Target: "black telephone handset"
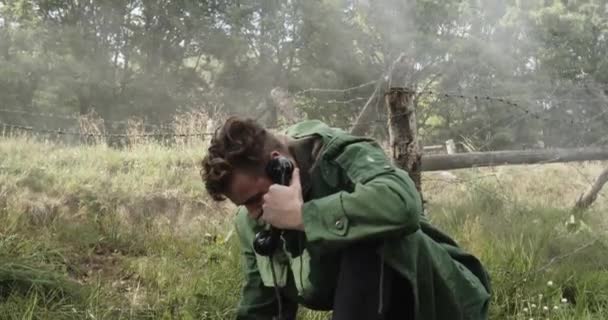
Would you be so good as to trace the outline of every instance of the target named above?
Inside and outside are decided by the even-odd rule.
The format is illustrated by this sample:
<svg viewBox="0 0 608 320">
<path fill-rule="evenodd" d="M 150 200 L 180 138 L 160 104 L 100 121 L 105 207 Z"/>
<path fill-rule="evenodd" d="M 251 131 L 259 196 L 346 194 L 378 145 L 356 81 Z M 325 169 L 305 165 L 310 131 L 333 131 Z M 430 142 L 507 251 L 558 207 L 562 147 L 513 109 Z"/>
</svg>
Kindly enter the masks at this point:
<svg viewBox="0 0 608 320">
<path fill-rule="evenodd" d="M 266 166 L 266 172 L 273 182 L 282 185 L 289 185 L 294 168 L 293 163 L 287 158 L 283 156 L 279 156 L 271 159 Z M 269 256 L 276 251 L 280 242 L 281 230 L 271 226 L 268 230 L 264 230 L 257 233 L 254 240 L 253 245 L 255 252 L 262 256 Z"/>
</svg>

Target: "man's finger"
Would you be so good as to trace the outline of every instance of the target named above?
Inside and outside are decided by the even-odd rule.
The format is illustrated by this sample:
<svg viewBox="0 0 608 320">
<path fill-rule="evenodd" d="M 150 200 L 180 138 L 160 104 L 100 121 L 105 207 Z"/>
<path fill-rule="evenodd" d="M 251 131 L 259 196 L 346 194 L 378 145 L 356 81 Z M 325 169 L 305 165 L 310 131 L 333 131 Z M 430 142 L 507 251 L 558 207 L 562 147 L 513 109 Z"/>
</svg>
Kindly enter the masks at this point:
<svg viewBox="0 0 608 320">
<path fill-rule="evenodd" d="M 268 209 L 268 205 L 264 204 L 263 203 L 262 208 L 260 211 L 260 217 L 259 217 L 261 221 L 267 222 L 265 218 L 267 218 L 268 214 L 268 213 L 270 210 Z"/>
<path fill-rule="evenodd" d="M 294 170 L 292 174 L 292 178 L 290 183 L 290 187 L 297 186 L 298 188 L 302 186 L 300 186 L 300 181 L 299 168 L 294 168 Z"/>
</svg>

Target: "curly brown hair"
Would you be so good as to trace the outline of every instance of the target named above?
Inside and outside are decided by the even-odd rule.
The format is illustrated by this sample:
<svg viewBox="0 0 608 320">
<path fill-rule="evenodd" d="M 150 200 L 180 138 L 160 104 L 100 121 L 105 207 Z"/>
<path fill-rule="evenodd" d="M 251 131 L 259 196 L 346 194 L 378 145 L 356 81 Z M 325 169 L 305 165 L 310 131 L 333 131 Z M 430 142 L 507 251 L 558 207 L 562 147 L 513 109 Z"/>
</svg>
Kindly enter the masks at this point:
<svg viewBox="0 0 608 320">
<path fill-rule="evenodd" d="M 282 149 L 282 144 L 273 134 L 252 119 L 234 116 L 227 119 L 223 125 L 216 130 L 211 140 L 207 154 L 202 161 L 200 174 L 209 195 L 216 201 L 226 200 L 225 193 L 227 192 L 232 174 L 236 168 L 250 172 L 262 174 L 266 162 L 270 159 L 270 150 Z"/>
</svg>

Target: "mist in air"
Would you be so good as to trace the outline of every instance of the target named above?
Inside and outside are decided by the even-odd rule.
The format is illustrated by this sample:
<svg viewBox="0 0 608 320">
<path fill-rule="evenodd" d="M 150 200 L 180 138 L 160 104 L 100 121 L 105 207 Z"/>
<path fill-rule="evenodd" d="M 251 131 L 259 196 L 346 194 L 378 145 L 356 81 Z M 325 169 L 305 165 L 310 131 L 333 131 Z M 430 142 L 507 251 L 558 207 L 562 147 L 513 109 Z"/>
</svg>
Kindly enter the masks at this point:
<svg viewBox="0 0 608 320">
<path fill-rule="evenodd" d="M 335 126 L 350 128 L 375 88 L 399 55 L 405 57 L 390 85 L 413 88 L 419 92 L 416 104 L 419 133 L 423 144 L 436 144 L 451 139 L 477 150 L 519 149 L 533 146 L 560 147 L 603 145 L 608 125 L 608 37 L 606 1 L 316 1 L 112 1 L 61 2 L 0 0 L 0 119 L 1 123 L 52 129 L 76 127 L 75 116 L 93 112 L 104 119 L 108 132 L 124 132 L 126 119 L 133 118 L 145 122 L 150 130 L 160 130 L 178 114 L 196 109 L 218 119 L 231 113 L 253 117 L 272 127 L 303 117 L 323 120 Z M 386 108 L 377 102 L 375 116 L 367 132 L 379 138 L 386 137 Z"/>
</svg>

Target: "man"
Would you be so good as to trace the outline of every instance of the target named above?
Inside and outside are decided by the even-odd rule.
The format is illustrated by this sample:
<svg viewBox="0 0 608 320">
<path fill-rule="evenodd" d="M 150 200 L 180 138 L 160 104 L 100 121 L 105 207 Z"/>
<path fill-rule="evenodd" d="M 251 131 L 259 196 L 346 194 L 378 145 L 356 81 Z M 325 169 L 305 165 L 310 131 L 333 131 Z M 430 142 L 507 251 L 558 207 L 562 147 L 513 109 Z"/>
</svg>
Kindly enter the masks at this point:
<svg viewBox="0 0 608 320">
<path fill-rule="evenodd" d="M 245 279 L 236 319 L 294 319 L 299 305 L 316 310 L 332 310 L 332 317 L 337 320 L 378 319 L 487 319 L 490 287 L 489 276 L 478 260 L 458 247 L 452 239 L 429 224 L 422 212 L 420 196 L 407 172 L 394 166 L 376 142 L 369 138 L 353 136 L 315 120 L 304 121 L 288 128 L 284 134 L 273 134 L 251 120 L 232 117 L 215 133 L 203 162 L 201 173 L 209 194 L 217 201 L 228 199 L 239 206 L 235 223 L 241 246 Z M 283 155 L 294 164 L 293 176 L 287 186 L 274 183 L 263 169 L 270 160 Z M 268 257 L 255 251 L 253 244 L 257 234 L 269 225 L 282 231 L 278 248 Z"/>
</svg>

